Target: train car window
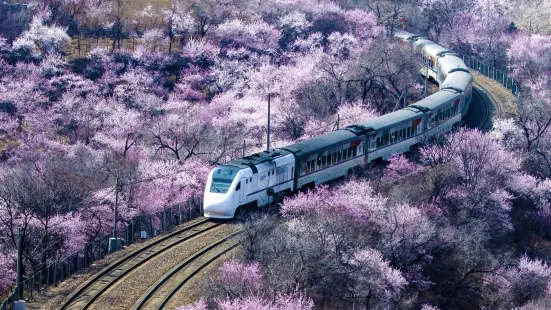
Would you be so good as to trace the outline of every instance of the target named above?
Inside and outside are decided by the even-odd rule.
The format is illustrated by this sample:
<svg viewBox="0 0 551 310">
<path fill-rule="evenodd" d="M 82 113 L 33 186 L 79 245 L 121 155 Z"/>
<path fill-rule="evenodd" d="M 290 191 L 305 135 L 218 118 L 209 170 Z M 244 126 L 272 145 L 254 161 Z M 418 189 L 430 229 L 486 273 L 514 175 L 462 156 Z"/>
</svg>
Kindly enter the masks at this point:
<svg viewBox="0 0 551 310">
<path fill-rule="evenodd" d="M 332 154 L 332 160 L 334 164 L 337 162 L 337 153 L 336 152 Z"/>
<path fill-rule="evenodd" d="M 341 162 L 342 158 L 341 157 L 341 151 L 338 151 L 337 154 L 337 161 L 340 162 Z"/>
<path fill-rule="evenodd" d="M 238 191 L 239 191 L 241 186 L 241 182 L 240 181 L 237 185 L 235 190 Z"/>
<path fill-rule="evenodd" d="M 349 147 L 347 151 L 348 153 L 348 158 L 351 158 L 352 156 L 352 149 L 350 148 Z"/>
<path fill-rule="evenodd" d="M 324 156 L 322 158 L 322 168 L 325 168 L 327 163 L 327 161 L 326 163 L 327 158 L 328 157 Z"/>
<path fill-rule="evenodd" d="M 328 154 L 327 157 L 327 165 L 330 166 L 333 164 L 332 159 L 332 154 Z"/>
<path fill-rule="evenodd" d="M 317 161 L 317 167 L 316 165 L 317 169 L 317 170 L 321 169 L 321 158 L 318 158 Z"/>
<path fill-rule="evenodd" d="M 294 178 L 294 167 L 292 167 L 291 172 L 291 178 Z"/>
<path fill-rule="evenodd" d="M 344 149 L 342 151 L 342 157 L 343 161 L 347 159 L 347 151 L 348 150 Z"/>
<path fill-rule="evenodd" d="M 248 179 L 246 179 L 246 184 L 248 184 Z"/>
<path fill-rule="evenodd" d="M 353 147 L 352 150 L 352 157 L 358 156 L 357 155 L 357 147 Z"/>
<path fill-rule="evenodd" d="M 251 182 L 252 182 L 252 177 L 248 180 Z"/>
<path fill-rule="evenodd" d="M 305 172 L 308 173 L 310 172 L 310 161 L 307 161 L 306 164 L 306 168 Z"/>
</svg>

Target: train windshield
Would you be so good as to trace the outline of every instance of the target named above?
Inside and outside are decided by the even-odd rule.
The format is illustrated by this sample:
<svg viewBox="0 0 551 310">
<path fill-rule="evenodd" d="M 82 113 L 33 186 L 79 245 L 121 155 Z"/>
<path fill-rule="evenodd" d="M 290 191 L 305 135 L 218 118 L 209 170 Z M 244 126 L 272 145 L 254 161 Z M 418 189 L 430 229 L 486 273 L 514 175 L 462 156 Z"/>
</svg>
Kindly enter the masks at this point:
<svg viewBox="0 0 551 310">
<path fill-rule="evenodd" d="M 228 190 L 239 169 L 231 167 L 226 167 L 222 166 L 220 167 L 216 167 L 213 172 L 212 181 L 210 189 L 210 193 L 227 193 Z"/>
</svg>

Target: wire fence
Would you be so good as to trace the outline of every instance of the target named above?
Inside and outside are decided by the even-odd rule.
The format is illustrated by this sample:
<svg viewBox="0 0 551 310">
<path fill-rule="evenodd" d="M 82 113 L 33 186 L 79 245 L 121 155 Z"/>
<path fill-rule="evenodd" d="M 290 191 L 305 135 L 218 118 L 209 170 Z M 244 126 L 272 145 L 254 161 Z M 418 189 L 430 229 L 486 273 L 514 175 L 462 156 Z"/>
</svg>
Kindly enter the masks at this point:
<svg viewBox="0 0 551 310">
<path fill-rule="evenodd" d="M 519 94 L 521 90 L 519 83 L 505 73 L 472 57 L 463 55 L 459 55 L 467 67 L 499 83 L 509 90 L 515 95 Z"/>
<path fill-rule="evenodd" d="M 113 235 L 104 234 L 85 245 L 83 250 L 75 253 L 62 260 L 57 261 L 40 270 L 32 275 L 24 278 L 21 282 L 20 291 L 16 288 L 0 305 L 0 310 L 14 310 L 14 302 L 20 300 L 31 300 L 38 294 L 52 286 L 57 287 L 59 283 L 83 269 L 88 267 L 95 261 L 103 258 L 108 254 L 109 240 Z M 169 232 L 176 226 L 196 218 L 202 215 L 202 200 L 198 197 L 194 197 L 184 203 L 169 207 L 158 213 L 153 215 L 135 217 L 121 230 L 119 230 L 118 237 L 123 239 L 124 245 L 130 245 L 136 243 L 142 242 L 159 234 Z M 20 295 L 18 299 L 17 294 L 18 290 Z"/>
</svg>

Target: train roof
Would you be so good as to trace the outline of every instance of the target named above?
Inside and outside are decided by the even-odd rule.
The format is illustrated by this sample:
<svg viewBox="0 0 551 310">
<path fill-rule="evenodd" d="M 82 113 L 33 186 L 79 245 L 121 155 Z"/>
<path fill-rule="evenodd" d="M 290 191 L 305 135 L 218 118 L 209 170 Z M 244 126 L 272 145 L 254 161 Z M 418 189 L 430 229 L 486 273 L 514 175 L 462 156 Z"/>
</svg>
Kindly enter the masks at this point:
<svg viewBox="0 0 551 310">
<path fill-rule="evenodd" d="M 420 110 L 415 108 L 407 107 L 378 117 L 366 120 L 359 123 L 360 126 L 369 127 L 376 131 L 383 130 L 387 128 L 396 126 L 402 122 L 408 121 L 417 118 L 424 113 Z"/>
<path fill-rule="evenodd" d="M 413 43 L 419 48 L 423 50 L 427 54 L 435 57 L 440 53 L 445 52 L 449 52 L 449 50 L 431 41 L 423 38 L 418 40 Z"/>
<path fill-rule="evenodd" d="M 468 86 L 472 83 L 472 76 L 470 73 L 462 71 L 454 71 L 456 72 L 449 73 L 444 81 L 441 86 L 442 89 L 448 88 L 452 88 L 461 89 L 461 90 L 466 91 Z"/>
<path fill-rule="evenodd" d="M 396 37 L 403 40 L 410 41 L 414 40 L 414 39 L 422 37 L 420 35 L 416 35 L 406 31 L 400 30 L 396 31 L 395 32 L 395 37 Z"/>
<path fill-rule="evenodd" d="M 454 54 L 448 54 L 439 60 L 440 66 L 443 71 L 447 73 L 450 73 L 450 71 L 455 70 L 461 69 L 462 70 L 468 71 L 468 69 L 464 63 L 462 59 Z"/>
<path fill-rule="evenodd" d="M 440 107 L 442 103 L 453 99 L 457 97 L 460 92 L 455 90 L 447 89 L 441 89 L 440 91 L 419 101 L 412 106 L 434 110 Z"/>
<path fill-rule="evenodd" d="M 281 149 L 294 153 L 297 157 L 305 157 L 318 152 L 322 149 L 329 149 L 335 147 L 344 143 L 349 140 L 353 140 L 353 139 L 358 137 L 358 135 L 349 130 L 345 129 L 342 129 L 334 131 L 328 133 L 287 146 Z"/>
<path fill-rule="evenodd" d="M 264 163 L 272 162 L 276 159 L 284 156 L 290 154 L 290 152 L 283 149 L 275 149 L 273 150 L 265 151 L 246 156 L 241 158 L 235 159 L 223 164 L 222 166 L 229 166 L 236 167 L 241 169 L 250 168 L 253 170 L 253 174 L 257 172 L 257 167 L 255 167 Z"/>
</svg>

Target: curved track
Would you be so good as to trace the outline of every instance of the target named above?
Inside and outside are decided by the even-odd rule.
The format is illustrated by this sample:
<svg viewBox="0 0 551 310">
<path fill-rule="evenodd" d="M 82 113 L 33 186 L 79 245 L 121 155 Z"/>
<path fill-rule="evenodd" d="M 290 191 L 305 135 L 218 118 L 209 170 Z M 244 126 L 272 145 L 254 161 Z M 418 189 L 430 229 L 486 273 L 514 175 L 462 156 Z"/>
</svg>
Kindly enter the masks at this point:
<svg viewBox="0 0 551 310">
<path fill-rule="evenodd" d="M 125 256 L 107 267 L 92 279 L 88 281 L 73 293 L 60 309 L 86 309 L 102 294 L 130 272 L 143 263 L 183 242 L 223 224 L 214 222 L 209 219 L 205 219 L 169 234 L 150 244 Z"/>
<path fill-rule="evenodd" d="M 232 239 L 243 231 L 238 231 L 228 236 L 219 240 L 204 248 L 178 265 L 168 272 L 151 287 L 148 290 L 134 305 L 131 309 L 163 309 L 179 289 L 205 267 L 229 251 L 238 246 L 238 242 Z"/>
<path fill-rule="evenodd" d="M 481 130 L 487 130 L 491 129 L 491 104 L 484 98 L 483 94 L 484 92 L 480 89 L 473 87 L 473 103 L 477 103 L 480 104 L 476 107 L 471 103 L 471 108 L 469 112 L 469 116 L 475 114 L 480 114 L 476 117 L 478 120 L 472 126 L 478 128 Z"/>
</svg>

